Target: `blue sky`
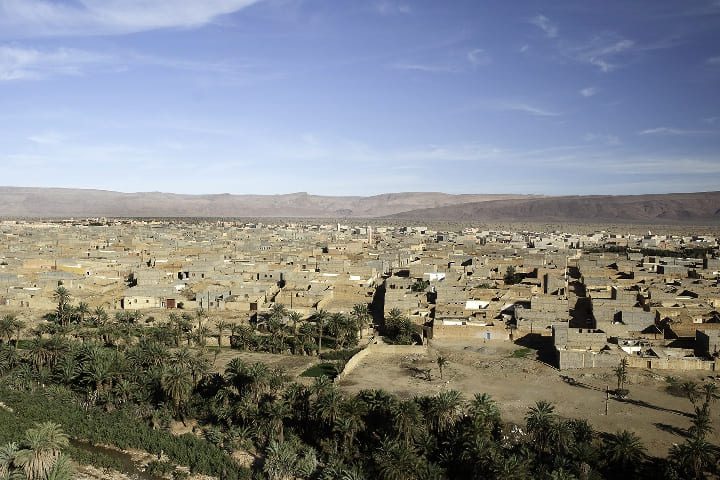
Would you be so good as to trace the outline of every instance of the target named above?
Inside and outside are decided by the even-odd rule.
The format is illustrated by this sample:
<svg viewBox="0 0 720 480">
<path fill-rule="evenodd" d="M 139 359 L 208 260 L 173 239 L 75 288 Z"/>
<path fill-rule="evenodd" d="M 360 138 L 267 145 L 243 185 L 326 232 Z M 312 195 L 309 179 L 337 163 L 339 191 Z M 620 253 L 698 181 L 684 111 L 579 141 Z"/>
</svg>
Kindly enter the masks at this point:
<svg viewBox="0 0 720 480">
<path fill-rule="evenodd" d="M 450 193 L 621 194 L 720 190 L 720 0 L 489 1 L 301 0 L 0 0 L 0 162 L 3 185 L 95 188 L 124 191 L 160 191 L 184 193 L 285 193 L 303 191 L 317 194 L 356 195 L 406 191 L 442 191 Z"/>
</svg>

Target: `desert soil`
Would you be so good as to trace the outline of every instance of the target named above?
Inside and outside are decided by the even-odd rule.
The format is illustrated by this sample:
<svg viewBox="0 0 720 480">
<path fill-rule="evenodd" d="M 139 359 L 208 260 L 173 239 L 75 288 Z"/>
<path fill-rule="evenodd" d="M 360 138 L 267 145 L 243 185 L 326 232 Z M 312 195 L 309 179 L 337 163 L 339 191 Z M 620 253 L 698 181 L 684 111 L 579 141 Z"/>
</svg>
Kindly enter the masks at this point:
<svg viewBox="0 0 720 480">
<path fill-rule="evenodd" d="M 683 379 L 701 380 L 708 377 L 707 372 L 691 372 L 630 370 L 626 388 L 630 391 L 627 401 L 622 402 L 611 398 L 608 405 L 610 414 L 605 415 L 605 387 L 616 387 L 616 379 L 611 369 L 592 369 L 559 371 L 535 359 L 534 350 L 525 358 L 511 358 L 511 353 L 521 347 L 507 343 L 483 343 L 469 344 L 465 341 L 443 341 L 433 340 L 426 354 L 400 355 L 387 354 L 367 356 L 339 385 L 345 392 L 354 393 L 362 389 L 383 389 L 403 397 L 435 394 L 444 389 L 458 390 L 469 400 L 477 393 L 488 393 L 498 404 L 505 420 L 523 425 L 527 410 L 539 400 L 545 400 L 553 403 L 559 416 L 566 418 L 586 418 L 597 430 L 611 432 L 625 429 L 636 432 L 643 440 L 650 454 L 665 455 L 673 443 L 682 443 L 684 431 L 690 426 L 692 405 L 687 398 L 670 395 L 665 390 L 665 377 L 670 375 Z M 448 360 L 441 381 L 436 362 L 440 354 Z M 432 379 L 426 380 L 418 371 L 430 369 Z M 712 414 L 717 425 L 720 405 L 716 405 Z M 717 445 L 720 436 L 716 430 L 709 439 Z M 571 377 L 580 384 L 572 385 L 562 378 Z"/>
</svg>

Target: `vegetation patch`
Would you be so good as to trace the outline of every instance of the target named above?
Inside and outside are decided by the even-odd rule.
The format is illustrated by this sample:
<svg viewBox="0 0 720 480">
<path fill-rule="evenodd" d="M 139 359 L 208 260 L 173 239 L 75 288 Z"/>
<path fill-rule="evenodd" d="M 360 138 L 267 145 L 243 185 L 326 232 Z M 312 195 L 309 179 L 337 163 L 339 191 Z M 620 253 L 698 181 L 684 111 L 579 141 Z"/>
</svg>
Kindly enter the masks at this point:
<svg viewBox="0 0 720 480">
<path fill-rule="evenodd" d="M 515 350 L 510 354 L 511 358 L 526 358 L 532 351 L 532 349 L 523 347 L 519 349 Z"/>
<path fill-rule="evenodd" d="M 331 379 L 335 378 L 338 374 L 337 367 L 334 363 L 325 362 L 313 366 L 304 371 L 300 376 L 305 377 L 320 377 L 324 376 Z"/>
</svg>

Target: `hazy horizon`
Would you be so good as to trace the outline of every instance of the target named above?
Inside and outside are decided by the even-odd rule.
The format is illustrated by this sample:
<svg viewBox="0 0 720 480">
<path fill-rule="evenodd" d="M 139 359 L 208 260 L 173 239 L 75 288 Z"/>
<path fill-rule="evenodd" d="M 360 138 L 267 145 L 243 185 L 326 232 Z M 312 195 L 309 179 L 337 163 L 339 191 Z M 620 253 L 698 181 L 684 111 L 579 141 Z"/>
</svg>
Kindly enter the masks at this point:
<svg viewBox="0 0 720 480">
<path fill-rule="evenodd" d="M 0 0 L 0 162 L 5 168 L 3 184 L 135 192 L 270 194 L 309 192 L 316 195 L 368 196 L 391 192 L 508 193 L 545 195 L 626 194 L 714 191 L 720 181 L 720 5 L 716 0 L 627 2 L 614 0 L 595 5 L 566 0 L 539 7 L 535 2 L 461 1 L 445 4 L 430 1 L 370 0 L 341 4 L 328 0 L 215 0 L 204 2 L 173 0 L 98 1 Z"/>
</svg>

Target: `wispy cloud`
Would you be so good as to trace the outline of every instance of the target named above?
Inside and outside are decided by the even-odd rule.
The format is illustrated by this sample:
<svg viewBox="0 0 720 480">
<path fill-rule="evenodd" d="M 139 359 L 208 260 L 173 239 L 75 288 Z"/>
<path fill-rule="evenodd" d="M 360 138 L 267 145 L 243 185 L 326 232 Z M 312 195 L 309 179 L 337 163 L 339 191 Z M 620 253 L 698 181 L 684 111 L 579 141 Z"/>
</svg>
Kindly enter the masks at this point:
<svg viewBox="0 0 720 480">
<path fill-rule="evenodd" d="M 488 65 L 492 63 L 492 59 L 490 55 L 483 49 L 478 48 L 472 50 L 467 53 L 467 58 L 470 63 L 474 66 L 484 66 Z"/>
<path fill-rule="evenodd" d="M 712 66 L 720 66 L 720 56 L 714 56 L 716 57 L 711 57 L 706 60 L 706 64 Z"/>
<path fill-rule="evenodd" d="M 392 65 L 392 68 L 400 70 L 406 70 L 423 72 L 430 73 L 457 73 L 461 71 L 458 67 L 447 65 L 426 64 L 416 63 L 407 63 L 401 62 Z"/>
<path fill-rule="evenodd" d="M 64 48 L 44 51 L 11 45 L 12 46 L 0 46 L 0 81 L 22 80 L 29 79 L 39 79 L 51 76 L 68 75 L 81 75 L 88 66 L 108 62 L 108 57 L 81 50 Z"/>
<path fill-rule="evenodd" d="M 668 127 L 658 127 L 644 130 L 638 132 L 639 135 L 670 135 L 668 136 L 703 135 L 717 133 L 710 130 L 703 130 L 683 129 Z"/>
<path fill-rule="evenodd" d="M 408 4 L 404 3 L 386 0 L 375 3 L 375 9 L 379 14 L 383 15 L 387 15 L 408 14 L 412 12 L 411 8 Z"/>
<path fill-rule="evenodd" d="M 245 83 L 262 80 L 270 80 L 282 77 L 281 73 L 269 71 L 266 67 L 260 64 L 235 60 L 198 60 L 147 55 L 133 52 L 101 53 L 70 48 L 41 49 L 13 44 L 0 46 L 0 81 L 37 80 L 61 76 L 80 76 L 90 73 L 107 71 L 120 72 L 147 67 L 194 72 L 212 77 L 214 81 L 231 81 L 235 83 Z"/>
<path fill-rule="evenodd" d="M 561 113 L 544 109 L 524 103 L 501 103 L 497 106 L 499 110 L 520 112 L 528 114 L 535 116 L 548 117 L 553 117 L 562 115 Z"/>
<path fill-rule="evenodd" d="M 214 0 L 192 1 L 162 0 L 81 0 L 69 3 L 46 0 L 0 0 L 0 32 L 17 36 L 54 35 L 109 35 L 122 34 L 166 28 L 190 28 L 202 26 L 219 16 L 235 12 L 255 3 L 259 0 Z"/>
<path fill-rule="evenodd" d="M 62 142 L 66 139 L 65 135 L 54 132 L 44 132 L 28 136 L 28 140 L 36 144 L 43 145 L 54 145 L 58 144 Z"/>
<path fill-rule="evenodd" d="M 591 41 L 584 45 L 569 48 L 566 52 L 575 60 L 595 66 L 601 71 L 606 73 L 618 69 L 621 56 L 630 52 L 636 45 L 633 40 L 623 38 L 619 38 L 613 34 L 606 34 L 594 37 Z"/>
<path fill-rule="evenodd" d="M 617 146 L 621 144 L 619 137 L 615 135 L 609 134 L 588 133 L 583 136 L 583 138 L 586 142 L 595 143 L 600 143 L 609 146 Z"/>
<path fill-rule="evenodd" d="M 545 33 L 548 38 L 554 38 L 558 36 L 558 27 L 547 17 L 541 14 L 539 14 L 530 19 L 530 23 L 534 25 L 540 29 Z"/>
<path fill-rule="evenodd" d="M 588 87 L 580 90 L 579 93 L 584 97 L 591 97 L 597 94 L 598 93 L 598 89 L 594 87 Z"/>
</svg>

